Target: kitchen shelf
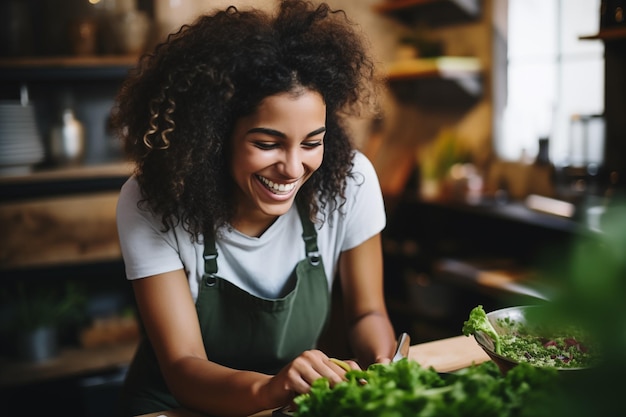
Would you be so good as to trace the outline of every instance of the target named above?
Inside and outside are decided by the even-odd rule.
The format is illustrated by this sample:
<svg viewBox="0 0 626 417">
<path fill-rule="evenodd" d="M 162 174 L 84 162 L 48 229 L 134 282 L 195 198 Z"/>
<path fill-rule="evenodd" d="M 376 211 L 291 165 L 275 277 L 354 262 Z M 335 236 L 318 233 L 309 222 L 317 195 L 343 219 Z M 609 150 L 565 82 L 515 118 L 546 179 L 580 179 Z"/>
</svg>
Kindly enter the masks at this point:
<svg viewBox="0 0 626 417">
<path fill-rule="evenodd" d="M 580 36 L 579 39 L 584 40 L 594 40 L 615 41 L 619 40 L 624 41 L 626 40 L 626 27 L 617 27 L 613 28 L 605 28 L 600 30 L 597 34 L 591 35 Z"/>
<path fill-rule="evenodd" d="M 482 69 L 478 59 L 471 57 L 436 57 L 438 58 L 412 59 L 397 61 L 389 65 L 387 69 L 387 76 L 391 89 L 401 101 L 407 102 L 424 103 L 430 106 L 452 108 L 469 106 L 475 103 L 482 95 Z"/>
<path fill-rule="evenodd" d="M 34 197 L 39 198 L 88 192 L 91 193 L 101 191 L 119 190 L 121 186 L 132 173 L 133 165 L 127 162 L 118 162 L 106 164 L 89 165 L 42 170 L 19 176 L 10 176 L 0 177 L 0 202 L 24 199 Z"/>
<path fill-rule="evenodd" d="M 119 189 L 96 192 L 87 188 L 84 193 L 73 195 L 57 195 L 45 198 L 38 194 L 34 198 L 0 203 L 0 222 L 3 226 L 3 239 L 0 243 L 0 270 L 12 271 L 16 272 L 21 269 L 50 268 L 56 266 L 120 261 L 121 256 L 115 218 L 116 206 L 119 196 Z M 7 272 L 7 276 L 14 275 Z"/>
<path fill-rule="evenodd" d="M 53 274 L 53 269 L 63 267 L 67 270 L 73 266 L 101 263 L 116 263 L 122 259 L 115 224 L 115 208 L 121 186 L 132 173 L 132 165 L 124 162 L 113 164 L 68 168 L 37 172 L 19 177 L 0 177 L 0 218 L 5 238 L 0 244 L 0 268 L 6 276 L 24 276 L 24 271 L 32 271 L 30 275 L 43 277 Z"/>
<path fill-rule="evenodd" d="M 414 241 L 423 253 L 423 261 L 448 257 L 478 258 L 487 255 L 491 258 L 509 258 L 517 260 L 521 266 L 536 260 L 538 255 L 545 256 L 544 249 L 555 250 L 579 238 L 592 236 L 578 221 L 531 210 L 521 203 L 515 202 L 504 204 L 487 202 L 477 205 L 448 201 L 425 201 L 415 197 L 408 197 L 396 206 L 385 233 L 385 237 L 396 242 Z M 411 259 L 417 262 L 416 254 L 411 254 Z"/>
<path fill-rule="evenodd" d="M 23 184 L 29 182 L 50 181 L 59 180 L 86 179 L 127 176 L 132 172 L 133 166 L 130 162 L 117 162 L 113 163 L 91 165 L 71 166 L 35 171 L 27 175 L 0 177 L 0 185 L 11 183 L 18 183 Z"/>
<path fill-rule="evenodd" d="M 126 76 L 129 70 L 137 64 L 139 57 L 135 55 L 107 55 L 105 56 L 61 56 L 39 57 L 0 58 L 0 79 L 7 81 L 13 80 L 22 81 L 41 80 L 45 81 L 60 80 L 77 80 L 106 79 L 117 80 Z"/>
<path fill-rule="evenodd" d="M 137 348 L 137 341 L 128 343 L 92 348 L 67 348 L 61 351 L 58 357 L 39 363 L 16 362 L 7 358 L 0 358 L 0 387 L 9 387 L 29 384 L 73 376 L 82 375 L 99 371 L 128 366 Z"/>
<path fill-rule="evenodd" d="M 472 288 L 500 298 L 505 297 L 527 298 L 531 302 L 548 300 L 558 291 L 547 283 L 542 283 L 537 273 L 531 270 L 512 265 L 507 265 L 507 260 L 495 259 L 481 259 L 477 260 L 449 258 L 444 257 L 435 261 L 433 267 L 433 273 L 437 278 L 451 285 Z"/>
<path fill-rule="evenodd" d="M 430 78 L 448 78 L 453 79 L 479 75 L 482 69 L 478 59 L 471 57 L 437 57 L 433 58 L 429 58 L 398 60 L 389 65 L 387 69 L 387 75 L 390 80 Z"/>
<path fill-rule="evenodd" d="M 373 6 L 374 10 L 379 13 L 392 17 L 406 24 L 412 25 L 418 22 L 423 22 L 433 26 L 439 26 L 448 24 L 469 22 L 478 19 L 481 14 L 481 0 L 388 0 Z"/>
<path fill-rule="evenodd" d="M 531 209 L 522 202 L 511 202 L 504 204 L 500 204 L 487 200 L 478 204 L 472 205 L 460 202 L 446 201 L 427 201 L 419 199 L 414 199 L 411 204 L 426 206 L 439 210 L 446 210 L 460 214 L 479 216 L 517 223 L 531 227 L 535 227 L 573 235 L 578 234 L 585 234 L 586 232 L 576 220 L 555 215 L 536 211 Z"/>
</svg>

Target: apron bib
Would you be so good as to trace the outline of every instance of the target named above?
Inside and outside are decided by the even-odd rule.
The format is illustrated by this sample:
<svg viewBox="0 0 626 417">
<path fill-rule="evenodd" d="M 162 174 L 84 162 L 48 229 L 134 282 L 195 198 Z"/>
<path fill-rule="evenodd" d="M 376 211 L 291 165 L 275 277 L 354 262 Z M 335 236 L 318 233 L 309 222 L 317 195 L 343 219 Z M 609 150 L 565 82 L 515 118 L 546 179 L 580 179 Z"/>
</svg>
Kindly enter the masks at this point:
<svg viewBox="0 0 626 417">
<path fill-rule="evenodd" d="M 305 350 L 315 348 L 317 340 L 325 327 L 330 307 L 329 290 L 323 263 L 317 247 L 317 233 L 305 209 L 298 204 L 299 215 L 302 223 L 306 257 L 297 264 L 287 283 L 289 289 L 286 295 L 276 299 L 258 298 L 217 275 L 217 251 L 212 236 L 205 237 L 205 273 L 202 278 L 196 303 L 197 311 L 206 353 L 209 360 L 231 368 L 274 374 Z M 161 374 L 155 354 L 148 339 L 144 337 L 132 362 L 127 375 L 121 402 L 123 415 L 138 415 L 181 407 L 170 393 Z"/>
</svg>

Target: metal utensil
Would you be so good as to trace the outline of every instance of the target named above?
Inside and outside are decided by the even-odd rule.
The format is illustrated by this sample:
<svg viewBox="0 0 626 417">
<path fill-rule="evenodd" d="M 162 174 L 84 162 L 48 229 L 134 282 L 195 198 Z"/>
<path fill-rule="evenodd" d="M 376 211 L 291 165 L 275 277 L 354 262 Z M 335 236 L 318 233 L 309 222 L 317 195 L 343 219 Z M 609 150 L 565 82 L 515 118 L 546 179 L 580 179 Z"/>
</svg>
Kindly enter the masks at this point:
<svg viewBox="0 0 626 417">
<path fill-rule="evenodd" d="M 398 337 L 396 350 L 393 357 L 392 356 L 391 363 L 396 362 L 404 358 L 409 358 L 410 342 L 410 337 L 405 331 Z"/>
</svg>

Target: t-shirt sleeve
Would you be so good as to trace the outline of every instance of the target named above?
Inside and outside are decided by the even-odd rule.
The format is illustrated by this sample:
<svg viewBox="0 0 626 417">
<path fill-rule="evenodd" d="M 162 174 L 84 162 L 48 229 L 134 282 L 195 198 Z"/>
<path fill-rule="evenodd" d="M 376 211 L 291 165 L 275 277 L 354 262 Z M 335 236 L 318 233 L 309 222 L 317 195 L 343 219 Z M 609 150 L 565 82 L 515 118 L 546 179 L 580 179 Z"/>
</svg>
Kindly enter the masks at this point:
<svg viewBox="0 0 626 417">
<path fill-rule="evenodd" d="M 356 152 L 353 162 L 352 176 L 349 180 L 347 188 L 348 208 L 346 215 L 346 235 L 341 250 L 343 251 L 351 249 L 357 246 L 383 230 L 386 225 L 386 216 L 383 198 L 377 174 L 372 164 L 363 153 Z"/>
<path fill-rule="evenodd" d="M 141 198 L 140 188 L 135 178 L 131 177 L 122 187 L 118 201 L 116 214 L 119 239 L 127 278 L 131 280 L 184 268 L 178 252 L 175 233 L 171 228 L 167 233 L 162 231 L 163 227 L 159 219 L 152 214 L 149 210 L 140 208 L 138 204 Z"/>
</svg>

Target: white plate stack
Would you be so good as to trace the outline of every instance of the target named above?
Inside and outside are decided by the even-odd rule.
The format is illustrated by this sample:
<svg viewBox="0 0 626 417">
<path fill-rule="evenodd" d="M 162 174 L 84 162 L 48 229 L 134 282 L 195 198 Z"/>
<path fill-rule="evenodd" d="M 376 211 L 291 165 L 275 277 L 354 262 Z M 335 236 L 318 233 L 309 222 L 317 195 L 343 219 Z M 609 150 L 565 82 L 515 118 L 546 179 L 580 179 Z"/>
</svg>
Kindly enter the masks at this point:
<svg viewBox="0 0 626 417">
<path fill-rule="evenodd" d="M 18 101 L 0 101 L 0 175 L 21 175 L 29 173 L 34 165 L 44 159 L 45 153 L 41 137 L 37 129 L 35 115 L 33 106 L 29 104 L 23 105 Z"/>
</svg>

